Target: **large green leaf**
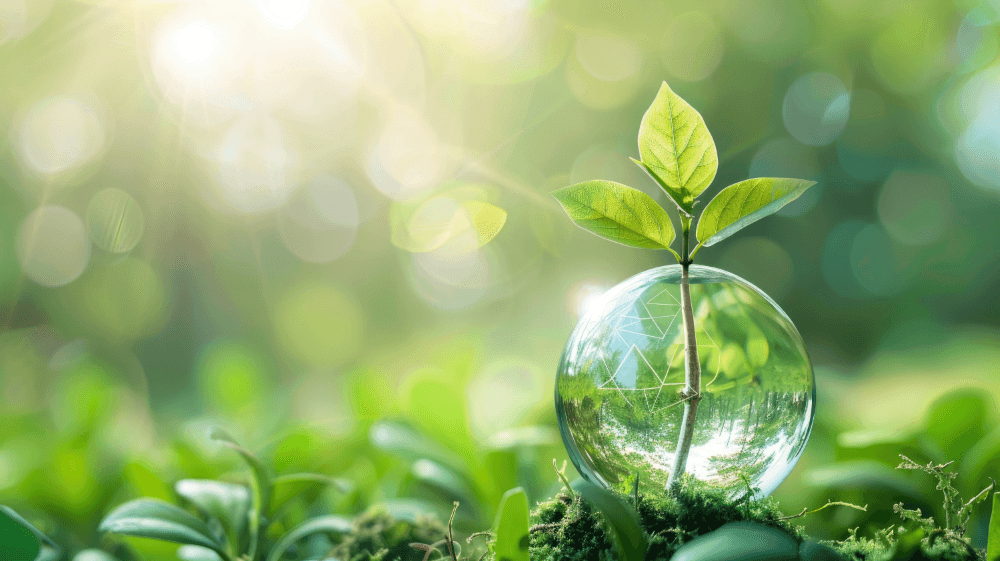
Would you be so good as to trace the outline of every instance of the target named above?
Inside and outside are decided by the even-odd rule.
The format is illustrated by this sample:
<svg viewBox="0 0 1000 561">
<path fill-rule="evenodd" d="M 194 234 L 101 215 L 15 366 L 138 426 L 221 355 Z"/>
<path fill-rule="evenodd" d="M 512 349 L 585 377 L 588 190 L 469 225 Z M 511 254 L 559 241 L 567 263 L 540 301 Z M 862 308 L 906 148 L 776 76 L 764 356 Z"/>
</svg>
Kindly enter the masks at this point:
<svg viewBox="0 0 1000 561">
<path fill-rule="evenodd" d="M 226 559 L 225 547 L 215 537 L 207 525 L 201 520 L 178 507 L 156 499 L 139 499 L 124 504 L 112 511 L 100 524 L 98 531 L 131 536 L 156 539 L 175 543 L 197 545 L 214 550 Z"/>
<path fill-rule="evenodd" d="M 5 506 L 0 506 L 0 513 L 4 514 L 8 518 L 12 520 L 31 533 L 40 544 L 40 548 L 34 561 L 53 561 L 62 557 L 62 548 L 51 539 L 12 509 Z"/>
<path fill-rule="evenodd" d="M 986 552 L 986 561 L 1000 561 L 1000 494 L 993 492 L 992 511 L 988 533 L 988 540 Z"/>
<path fill-rule="evenodd" d="M 20 517 L 11 516 L 5 506 L 0 512 L 0 559 L 14 561 L 34 561 L 40 550 L 40 541 L 35 534 L 20 522 Z"/>
<path fill-rule="evenodd" d="M 700 113 L 670 89 L 665 81 L 642 119 L 638 137 L 639 150 L 644 169 L 653 176 L 681 208 L 690 214 L 693 206 L 693 200 L 710 185 L 715 176 L 718 165 L 716 146 Z"/>
<path fill-rule="evenodd" d="M 672 561 L 797 561 L 799 557 L 798 545 L 794 538 L 782 531 L 760 524 L 745 522 L 727 524 L 712 532 L 700 536 L 679 547 L 671 558 Z"/>
<path fill-rule="evenodd" d="M 813 541 L 805 540 L 799 546 L 799 557 L 800 561 L 845 561 L 843 557 L 830 547 L 821 544 Z"/>
<path fill-rule="evenodd" d="M 205 514 L 218 520 L 226 533 L 233 548 L 238 545 L 240 536 L 246 527 L 248 513 L 251 506 L 251 498 L 249 490 L 243 485 L 234 484 L 210 480 L 185 479 L 176 483 L 175 490 L 178 495 L 193 504 Z"/>
<path fill-rule="evenodd" d="M 583 480 L 573 483 L 573 487 L 589 503 L 602 514 L 609 529 L 612 540 L 619 552 L 618 558 L 622 561 L 640 561 L 644 559 L 648 544 L 638 515 L 634 509 L 609 491 Z"/>
<path fill-rule="evenodd" d="M 574 222 L 583 228 L 607 239 L 626 245 L 643 248 L 666 249 L 675 237 L 675 232 L 667 214 L 653 199 L 641 191 L 611 181 L 593 180 L 556 190 L 551 194 L 557 199 Z"/>
<path fill-rule="evenodd" d="M 708 204 L 699 219 L 696 235 L 699 241 L 706 246 L 710 246 L 730 236 L 741 229 L 775 212 L 799 196 L 816 182 L 799 179 L 774 178 L 754 178 L 728 186 L 717 194 Z"/>
<path fill-rule="evenodd" d="M 501 500 L 494 524 L 495 546 L 496 559 L 508 561 L 529 561 L 529 510 L 527 496 L 523 488 L 517 487 L 506 492 Z"/>
<path fill-rule="evenodd" d="M 352 531 L 352 525 L 349 519 L 334 515 L 327 515 L 308 520 L 292 529 L 280 538 L 268 554 L 266 561 L 279 561 L 287 549 L 300 540 L 311 535 L 320 533 L 346 534 Z"/>
</svg>

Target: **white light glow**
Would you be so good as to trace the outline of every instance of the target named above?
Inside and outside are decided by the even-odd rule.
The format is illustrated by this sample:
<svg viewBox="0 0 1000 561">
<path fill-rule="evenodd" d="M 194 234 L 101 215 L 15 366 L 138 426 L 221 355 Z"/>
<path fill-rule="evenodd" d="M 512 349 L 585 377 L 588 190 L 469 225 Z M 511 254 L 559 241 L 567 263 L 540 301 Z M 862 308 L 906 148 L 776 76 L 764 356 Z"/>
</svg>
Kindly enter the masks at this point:
<svg viewBox="0 0 1000 561">
<path fill-rule="evenodd" d="M 585 315 L 598 304 L 608 288 L 601 284 L 591 281 L 581 281 L 572 286 L 567 295 L 567 309 L 578 317 L 582 317 Z"/>
<path fill-rule="evenodd" d="M 310 2 L 309 0 L 258 0 L 257 5 L 265 21 L 274 26 L 281 29 L 292 29 L 304 20 L 308 14 Z"/>
<path fill-rule="evenodd" d="M 189 75 L 199 75 L 210 71 L 221 56 L 223 43 L 220 30 L 206 22 L 199 20 L 190 23 L 174 31 L 167 36 L 167 43 L 165 47 L 177 70 Z"/>
</svg>

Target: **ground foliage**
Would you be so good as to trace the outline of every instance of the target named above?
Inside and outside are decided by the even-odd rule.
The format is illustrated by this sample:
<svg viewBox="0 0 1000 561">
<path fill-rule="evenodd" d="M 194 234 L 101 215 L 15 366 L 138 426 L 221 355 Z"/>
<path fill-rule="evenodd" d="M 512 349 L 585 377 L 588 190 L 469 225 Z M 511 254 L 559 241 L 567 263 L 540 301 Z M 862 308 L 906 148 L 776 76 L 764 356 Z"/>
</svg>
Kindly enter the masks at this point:
<svg viewBox="0 0 1000 561">
<path fill-rule="evenodd" d="M 723 493 L 687 479 L 677 493 L 670 495 L 631 495 L 619 493 L 621 500 L 634 504 L 649 544 L 645 559 L 649 561 L 666 560 L 683 544 L 732 522 L 752 522 L 785 531 L 799 543 L 808 538 L 801 527 L 790 522 L 800 515 L 786 516 L 780 511 L 776 500 L 771 497 L 754 498 L 751 493 L 734 500 Z M 855 528 L 845 540 L 823 542 L 850 561 L 977 561 L 985 559 L 985 552 L 972 546 L 963 529 L 972 508 L 987 498 L 994 485 L 988 487 L 967 502 L 962 502 L 957 490 L 951 484 L 957 474 L 945 470 L 950 463 L 920 465 L 904 456 L 898 469 L 919 469 L 934 476 L 944 497 L 947 522 L 941 526 L 930 517 L 924 518 L 919 509 L 907 509 L 900 503 L 891 507 L 900 517 L 899 524 L 874 532 L 874 538 L 861 537 Z M 604 560 L 615 558 L 603 516 L 579 496 L 567 491 L 540 503 L 531 514 L 530 558 L 534 561 Z"/>
</svg>

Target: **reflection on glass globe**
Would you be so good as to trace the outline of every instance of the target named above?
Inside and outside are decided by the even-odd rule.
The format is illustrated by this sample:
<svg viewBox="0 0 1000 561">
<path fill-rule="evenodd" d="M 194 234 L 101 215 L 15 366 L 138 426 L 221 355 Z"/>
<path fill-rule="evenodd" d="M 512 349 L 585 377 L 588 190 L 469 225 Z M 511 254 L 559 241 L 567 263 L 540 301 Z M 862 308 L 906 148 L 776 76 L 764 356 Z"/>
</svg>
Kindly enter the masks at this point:
<svg viewBox="0 0 1000 561">
<path fill-rule="evenodd" d="M 685 405 L 681 394 L 685 381 L 683 319 L 680 294 L 681 266 L 670 265 L 643 272 L 614 287 L 589 309 L 572 333 L 563 354 L 556 381 L 556 408 L 562 437 L 575 467 L 586 479 L 609 488 L 628 489 L 637 474 L 644 490 L 663 490 L 672 469 Z M 690 266 L 691 297 L 702 376 L 693 440 L 684 473 L 735 496 L 747 490 L 743 477 L 767 495 L 787 477 L 803 450 L 813 425 L 815 393 L 812 369 L 802 339 L 786 314 L 765 294 L 741 278 L 719 269 Z"/>
</svg>

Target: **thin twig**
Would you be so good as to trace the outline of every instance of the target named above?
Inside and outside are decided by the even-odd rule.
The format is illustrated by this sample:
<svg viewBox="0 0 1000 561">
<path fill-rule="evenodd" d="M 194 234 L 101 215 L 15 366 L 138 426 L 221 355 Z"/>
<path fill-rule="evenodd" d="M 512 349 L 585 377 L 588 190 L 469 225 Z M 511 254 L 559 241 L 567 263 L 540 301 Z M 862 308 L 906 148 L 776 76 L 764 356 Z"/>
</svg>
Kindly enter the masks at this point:
<svg viewBox="0 0 1000 561">
<path fill-rule="evenodd" d="M 803 511 L 798 514 L 784 517 L 779 517 L 778 520 L 787 520 L 802 517 L 808 514 L 812 514 L 820 511 L 828 507 L 836 505 L 849 507 L 861 511 L 867 512 L 867 504 L 863 507 L 850 503 L 838 501 L 828 501 L 826 504 L 814 510 L 810 511 L 806 508 L 803 508 Z"/>
</svg>

